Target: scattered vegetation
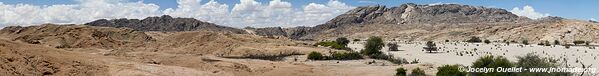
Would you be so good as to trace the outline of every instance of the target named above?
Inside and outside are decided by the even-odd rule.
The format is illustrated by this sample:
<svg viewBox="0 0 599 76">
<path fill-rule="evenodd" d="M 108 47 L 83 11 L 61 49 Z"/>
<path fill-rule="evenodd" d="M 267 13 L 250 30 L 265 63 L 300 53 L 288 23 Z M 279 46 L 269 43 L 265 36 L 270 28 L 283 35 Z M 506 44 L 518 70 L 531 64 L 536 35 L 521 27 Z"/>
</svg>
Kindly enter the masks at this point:
<svg viewBox="0 0 599 76">
<path fill-rule="evenodd" d="M 410 75 L 411 76 L 426 76 L 425 72 L 423 72 L 425 71 L 419 68 L 415 68 L 417 69 L 413 69 Z"/>
<path fill-rule="evenodd" d="M 389 43 L 386 45 L 390 48 L 387 50 L 392 51 L 399 51 L 398 46 L 396 43 Z"/>
<path fill-rule="evenodd" d="M 478 37 L 473 36 L 468 40 L 465 42 L 475 43 L 479 43 L 483 41 Z"/>
<path fill-rule="evenodd" d="M 423 48 L 430 53 L 432 53 L 434 51 L 438 51 L 435 43 L 431 41 L 427 41 L 426 43 L 426 47 Z"/>
<path fill-rule="evenodd" d="M 544 43 L 545 46 L 551 46 L 550 42 L 546 40 Z"/>
<path fill-rule="evenodd" d="M 567 49 L 569 49 L 571 46 L 571 44 L 566 44 L 563 46 Z"/>
<path fill-rule="evenodd" d="M 579 40 L 575 40 L 573 43 L 575 44 L 573 45 L 577 45 L 582 44 L 587 42 L 585 41 Z"/>
<path fill-rule="evenodd" d="M 524 40 L 523 39 L 522 44 L 526 45 L 530 45 L 529 44 L 528 40 Z"/>
<path fill-rule="evenodd" d="M 322 54 L 318 52 L 312 52 L 308 54 L 308 59 L 313 60 L 320 60 L 324 59 L 324 58 Z"/>
<path fill-rule="evenodd" d="M 369 40 L 368 38 L 366 43 L 365 45 L 365 49 L 362 50 L 361 53 L 366 55 L 370 56 L 378 54 L 379 54 L 383 53 L 380 51 L 384 45 L 383 40 L 379 37 L 373 37 L 375 36 L 369 38 Z"/>
<path fill-rule="evenodd" d="M 491 41 L 489 40 L 484 40 L 484 43 L 487 44 L 491 43 Z"/>
<path fill-rule="evenodd" d="M 540 56 L 532 54 L 533 53 L 528 53 L 527 55 L 519 57 L 516 58 L 518 59 L 517 63 L 514 63 L 518 66 L 516 67 L 521 67 L 526 69 L 531 68 L 552 68 L 559 67 L 559 65 L 557 62 L 557 60 L 548 58 L 541 58 Z M 567 73 L 558 72 L 556 73 L 548 73 L 534 72 L 522 71 L 524 72 L 516 73 L 517 76 L 565 76 L 570 75 Z"/>
<path fill-rule="evenodd" d="M 407 74 L 406 70 L 407 71 L 405 68 L 398 68 L 397 70 L 396 68 L 396 72 L 395 76 L 406 76 Z"/>
<path fill-rule="evenodd" d="M 357 52 L 335 52 L 333 53 L 329 56 L 325 56 L 322 54 L 318 52 L 312 52 L 308 54 L 308 59 L 313 60 L 347 60 L 362 59 L 362 56 Z"/>
<path fill-rule="evenodd" d="M 411 62 L 409 63 L 411 64 L 415 64 L 419 63 L 419 59 L 415 59 Z"/>
<path fill-rule="evenodd" d="M 494 57 L 496 56 L 483 56 L 475 61 L 472 66 L 474 68 L 490 68 L 507 67 L 513 67 L 514 65 L 514 64 L 510 62 L 507 58 L 500 56 Z M 490 72 L 488 73 L 470 73 L 474 76 L 508 76 L 512 75 L 512 73 L 502 72 Z"/>
<path fill-rule="evenodd" d="M 517 62 L 511 62 L 504 57 L 500 56 L 497 57 L 493 56 L 484 56 L 478 59 L 473 63 L 472 67 L 475 68 L 481 68 L 485 67 L 487 68 L 491 68 L 504 67 L 502 68 L 511 67 L 521 67 L 526 69 L 531 68 L 556 68 L 560 66 L 556 59 L 545 58 L 541 58 L 540 56 L 529 53 L 528 55 L 522 56 L 517 57 Z M 521 72 L 500 72 L 478 73 L 468 73 L 472 76 L 567 76 L 571 75 L 570 73 L 558 72 L 551 73 L 537 72 L 530 72 L 525 71 Z M 450 72 L 454 70 L 446 70 L 450 68 L 452 69 L 456 68 L 460 67 L 455 65 L 449 66 L 450 65 L 446 65 L 442 67 L 439 67 L 439 72 L 436 74 L 439 76 L 465 76 L 463 75 L 453 75 L 456 74 L 460 74 L 461 73 L 452 72 Z M 439 75 L 439 73 L 455 73 L 453 74 L 445 75 Z"/>
<path fill-rule="evenodd" d="M 458 65 L 444 65 L 440 67 L 438 67 L 438 72 L 435 74 L 438 76 L 465 76 L 468 74 L 465 72 L 463 72 L 459 70 L 462 66 Z"/>
<path fill-rule="evenodd" d="M 329 58 L 328 56 L 328 59 L 339 60 L 349 60 L 358 59 L 362 59 L 362 56 L 357 52 L 345 52 L 339 53 L 341 52 L 337 52 L 333 53 Z"/>
<path fill-rule="evenodd" d="M 336 43 L 343 46 L 348 46 L 346 45 L 350 42 L 347 38 L 343 37 L 339 37 L 341 38 L 337 38 L 335 41 Z"/>
<path fill-rule="evenodd" d="M 550 42 L 545 40 L 546 41 L 540 42 L 539 41 L 538 45 L 543 46 L 551 46 Z"/>
<path fill-rule="evenodd" d="M 319 42 L 314 45 L 315 46 L 321 45 L 319 46 L 329 47 L 334 49 L 343 50 L 352 50 L 344 45 L 337 43 L 339 42 L 333 41 L 326 41 L 324 42 Z"/>
<path fill-rule="evenodd" d="M 378 54 L 373 55 L 369 56 L 374 59 L 379 59 L 386 60 L 395 64 L 407 64 L 409 63 L 406 59 L 402 58 L 397 58 L 392 55 Z"/>
<path fill-rule="evenodd" d="M 560 45 L 560 42 L 558 40 L 554 40 L 554 45 Z"/>
</svg>

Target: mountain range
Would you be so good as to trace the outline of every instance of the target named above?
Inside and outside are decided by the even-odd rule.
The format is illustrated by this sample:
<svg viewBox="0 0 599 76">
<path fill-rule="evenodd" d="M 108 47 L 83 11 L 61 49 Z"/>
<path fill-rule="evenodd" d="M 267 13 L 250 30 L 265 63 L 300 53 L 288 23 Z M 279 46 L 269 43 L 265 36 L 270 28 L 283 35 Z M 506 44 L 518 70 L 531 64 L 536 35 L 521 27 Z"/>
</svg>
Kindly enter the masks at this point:
<svg viewBox="0 0 599 76">
<path fill-rule="evenodd" d="M 264 36 L 279 36 L 299 40 L 315 40 L 332 39 L 338 37 L 347 37 L 357 39 L 364 39 L 373 36 L 402 40 L 413 41 L 434 40 L 439 41 L 444 40 L 463 41 L 473 36 L 495 41 L 515 41 L 528 40 L 533 42 L 546 41 L 554 41 L 554 40 L 571 42 L 576 40 L 599 41 L 599 35 L 596 30 L 598 29 L 598 24 L 594 22 L 561 18 L 559 17 L 548 17 L 537 19 L 531 19 L 524 17 L 518 16 L 506 10 L 497 8 L 488 8 L 480 6 L 473 6 L 457 4 L 425 5 L 419 5 L 411 3 L 407 3 L 396 7 L 388 7 L 379 5 L 358 7 L 336 17 L 325 23 L 311 27 L 299 27 L 283 28 L 279 27 L 251 28 L 251 27 L 242 29 L 223 26 L 201 21 L 191 18 L 173 18 L 167 15 L 159 17 L 149 17 L 143 20 L 133 19 L 118 19 L 110 20 L 102 19 L 87 23 L 84 25 L 108 27 L 115 27 L 119 28 L 124 27 L 130 28 L 141 31 L 182 31 L 205 30 L 238 33 L 246 33 Z"/>
</svg>

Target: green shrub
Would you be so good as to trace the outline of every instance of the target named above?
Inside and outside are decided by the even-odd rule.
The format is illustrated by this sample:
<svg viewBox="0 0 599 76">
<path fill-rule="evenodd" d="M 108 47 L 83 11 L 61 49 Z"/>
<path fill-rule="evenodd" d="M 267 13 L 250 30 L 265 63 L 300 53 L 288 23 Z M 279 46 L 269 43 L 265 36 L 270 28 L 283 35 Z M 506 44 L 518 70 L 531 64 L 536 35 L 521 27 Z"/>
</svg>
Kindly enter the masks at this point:
<svg viewBox="0 0 599 76">
<path fill-rule="evenodd" d="M 484 43 L 487 44 L 491 43 L 491 41 L 489 40 L 484 40 Z"/>
<path fill-rule="evenodd" d="M 387 46 L 388 46 L 388 50 L 391 51 L 399 51 L 398 47 L 400 47 L 395 43 L 388 43 Z"/>
<path fill-rule="evenodd" d="M 365 49 L 362 50 L 361 53 L 367 55 L 379 54 L 381 53 L 380 51 L 384 45 L 383 41 L 380 37 L 376 37 L 372 36 L 374 37 L 370 37 L 367 41 L 365 45 Z"/>
<path fill-rule="evenodd" d="M 350 42 L 347 38 L 343 37 L 339 37 L 341 38 L 337 38 L 335 42 L 337 42 L 337 44 L 344 46 L 348 46 L 346 45 Z"/>
<path fill-rule="evenodd" d="M 362 56 L 357 52 L 345 52 L 339 53 L 341 52 L 336 52 L 332 54 L 330 58 L 332 59 L 339 60 L 349 60 L 358 59 L 362 59 Z"/>
<path fill-rule="evenodd" d="M 426 76 L 425 72 L 424 71 L 424 70 L 419 69 L 421 68 L 415 68 L 417 69 L 413 69 L 410 75 L 411 76 Z"/>
<path fill-rule="evenodd" d="M 526 45 L 530 45 L 529 44 L 528 40 L 524 40 L 523 39 L 522 44 Z"/>
<path fill-rule="evenodd" d="M 322 54 L 318 52 L 312 52 L 308 54 L 308 59 L 313 60 L 320 60 L 324 59 L 324 58 Z"/>
<path fill-rule="evenodd" d="M 537 45 L 544 46 L 551 46 L 550 42 L 546 40 L 542 42 L 537 43 L 539 44 Z"/>
<path fill-rule="evenodd" d="M 571 46 L 571 44 L 566 44 L 563 46 L 567 49 L 569 49 Z"/>
<path fill-rule="evenodd" d="M 406 70 L 407 71 L 405 68 L 398 68 L 397 70 L 396 68 L 396 72 L 395 76 L 406 76 L 407 74 Z"/>
<path fill-rule="evenodd" d="M 475 43 L 479 43 L 483 41 L 478 37 L 473 36 L 468 40 L 465 42 Z"/>
<path fill-rule="evenodd" d="M 474 68 L 490 68 L 507 67 L 512 67 L 515 65 L 509 61 L 509 60 L 504 57 L 500 56 L 496 57 L 492 56 L 483 56 L 475 61 L 472 66 Z M 508 76 L 512 75 L 512 73 L 500 72 L 491 72 L 487 73 L 471 73 L 475 75 L 472 76 Z"/>
<path fill-rule="evenodd" d="M 385 60 L 390 58 L 390 56 L 380 53 L 376 53 L 378 54 L 372 54 L 368 56 L 371 58 L 376 59 L 380 59 Z"/>
<path fill-rule="evenodd" d="M 438 76 L 466 76 L 467 73 L 465 72 L 460 71 L 460 68 L 463 66 L 457 65 L 444 65 L 440 67 L 438 67 L 438 72 L 435 74 Z"/>
<path fill-rule="evenodd" d="M 551 46 L 550 42 L 546 40 L 544 43 L 545 46 Z"/>
<path fill-rule="evenodd" d="M 560 42 L 558 40 L 554 40 L 554 45 L 560 45 Z"/>
<path fill-rule="evenodd" d="M 588 41 L 584 43 L 586 44 L 584 45 L 589 46 L 590 45 L 590 41 Z"/>
<path fill-rule="evenodd" d="M 411 64 L 415 64 L 419 63 L 419 59 L 414 59 L 414 60 L 409 63 Z"/>
<path fill-rule="evenodd" d="M 558 60 L 555 60 L 547 58 L 542 58 L 539 56 L 532 53 L 529 53 L 524 56 L 518 56 L 517 59 L 518 59 L 516 65 L 519 67 L 526 68 L 524 69 L 533 68 L 556 68 L 560 65 L 556 62 Z M 567 76 L 568 74 L 569 73 L 557 72 L 552 73 L 538 72 L 534 72 L 522 71 L 524 72 L 514 73 L 518 76 Z"/>
<path fill-rule="evenodd" d="M 314 46 L 321 45 L 319 46 L 329 47 L 334 49 L 343 50 L 350 50 L 352 49 L 348 48 L 344 45 L 338 44 L 337 42 L 333 41 L 328 41 L 330 42 L 324 41 L 326 42 L 319 42 L 314 45 Z"/>
<path fill-rule="evenodd" d="M 586 41 L 579 40 L 575 40 L 573 43 L 576 45 L 585 43 Z"/>
<path fill-rule="evenodd" d="M 426 47 L 424 48 L 427 52 L 428 50 L 430 54 L 431 53 L 434 51 L 437 51 L 437 48 L 435 43 L 431 41 L 427 41 L 426 43 Z"/>
</svg>

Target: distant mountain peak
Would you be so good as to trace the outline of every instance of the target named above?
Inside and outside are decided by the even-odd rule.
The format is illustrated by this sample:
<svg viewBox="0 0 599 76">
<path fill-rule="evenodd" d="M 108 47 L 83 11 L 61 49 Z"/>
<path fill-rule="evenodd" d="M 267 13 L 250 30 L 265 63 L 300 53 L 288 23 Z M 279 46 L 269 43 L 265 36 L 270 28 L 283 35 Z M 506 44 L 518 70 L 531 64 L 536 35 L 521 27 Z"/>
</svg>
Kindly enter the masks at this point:
<svg viewBox="0 0 599 76">
<path fill-rule="evenodd" d="M 120 27 L 131 28 L 140 31 L 193 31 L 200 30 L 217 31 L 222 32 L 243 33 L 247 33 L 243 30 L 230 27 L 222 26 L 202 21 L 192 18 L 174 18 L 168 15 L 163 15 L 159 17 L 148 17 L 142 20 L 136 19 L 127 19 L 125 18 L 109 20 L 105 19 L 101 19 L 91 22 L 84 24 L 87 25 L 94 26 L 109 27 L 113 27 L 122 28 Z"/>
</svg>

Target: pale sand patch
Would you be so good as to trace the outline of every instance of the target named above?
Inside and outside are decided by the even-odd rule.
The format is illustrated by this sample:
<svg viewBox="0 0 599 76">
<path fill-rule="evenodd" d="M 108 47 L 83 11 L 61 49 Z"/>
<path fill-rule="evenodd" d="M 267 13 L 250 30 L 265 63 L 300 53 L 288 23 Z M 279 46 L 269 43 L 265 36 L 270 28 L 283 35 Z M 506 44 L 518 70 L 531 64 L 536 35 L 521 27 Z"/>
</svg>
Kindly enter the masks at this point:
<svg viewBox="0 0 599 76">
<path fill-rule="evenodd" d="M 563 46 L 541 46 L 534 44 L 529 45 L 515 44 L 506 45 L 505 43 L 493 43 L 489 44 L 479 43 L 447 42 L 449 43 L 441 42 L 437 42 L 437 47 L 441 47 L 437 53 L 427 53 L 421 48 L 424 47 L 424 42 L 418 43 L 398 43 L 399 47 L 398 46 L 399 50 L 405 50 L 403 51 L 387 51 L 389 47 L 385 47 L 381 50 L 387 54 L 389 53 L 395 55 L 393 56 L 404 58 L 410 61 L 417 59 L 422 63 L 429 63 L 434 64 L 435 67 L 447 64 L 459 64 L 469 66 L 478 58 L 485 55 L 504 56 L 514 63 L 517 59 L 516 56 L 523 56 L 529 53 L 533 53 L 539 55 L 543 57 L 550 57 L 558 59 L 563 62 L 564 57 L 567 61 L 567 65 L 574 67 L 581 67 L 581 63 L 587 65 L 599 65 L 599 59 L 595 58 L 599 56 L 599 49 L 590 49 L 589 47 L 581 46 L 573 46 L 567 49 Z M 363 48 L 363 42 L 351 42 L 348 46 L 353 49 L 357 51 Z M 463 56 L 455 55 L 460 52 L 462 52 Z M 464 52 L 472 52 L 472 54 L 466 53 Z M 580 63 L 576 63 L 577 59 Z"/>
</svg>

